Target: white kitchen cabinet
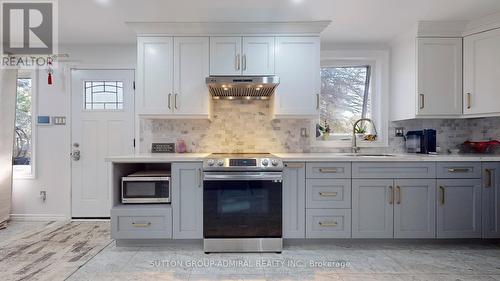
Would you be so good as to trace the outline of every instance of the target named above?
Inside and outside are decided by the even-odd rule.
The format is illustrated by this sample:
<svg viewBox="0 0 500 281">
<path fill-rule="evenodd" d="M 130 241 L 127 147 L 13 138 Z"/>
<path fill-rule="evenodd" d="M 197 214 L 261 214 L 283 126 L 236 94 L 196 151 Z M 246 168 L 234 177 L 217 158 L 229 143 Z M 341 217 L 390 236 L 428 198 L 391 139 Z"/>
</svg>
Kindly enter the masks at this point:
<svg viewBox="0 0 500 281">
<path fill-rule="evenodd" d="M 172 113 L 171 101 L 168 99 L 172 97 L 173 87 L 173 37 L 138 37 L 137 79 L 136 110 L 138 114 L 162 115 Z"/>
<path fill-rule="evenodd" d="M 464 37 L 464 99 L 463 111 L 465 115 L 473 117 L 478 116 L 496 116 L 500 115 L 500 104 L 498 101 L 500 85 L 500 28 Z"/>
<path fill-rule="evenodd" d="M 210 37 L 210 75 L 274 75 L 275 45 L 275 37 L 241 37 Z"/>
<path fill-rule="evenodd" d="M 482 225 L 483 229 L 482 234 L 482 238 L 500 238 L 500 163 L 496 162 L 483 162 L 483 177 L 482 200 Z"/>
<path fill-rule="evenodd" d="M 320 74 L 320 41 L 319 37 L 276 37 L 275 73 L 280 79 L 280 84 L 276 89 L 273 100 L 274 118 L 318 118 L 319 99 L 321 79 Z"/>
<path fill-rule="evenodd" d="M 462 111 L 462 38 L 417 38 L 417 95 L 418 100 L 417 112 L 417 116 L 461 115 Z"/>
<path fill-rule="evenodd" d="M 436 179 L 396 179 L 394 183 L 394 238 L 435 238 L 436 232 L 435 227 L 436 217 L 435 207 Z"/>
<path fill-rule="evenodd" d="M 210 75 L 241 75 L 241 47 L 242 41 L 240 35 L 235 37 L 210 37 Z"/>
<path fill-rule="evenodd" d="M 274 75 L 275 69 L 275 37 L 242 37 L 242 63 L 241 61 L 242 69 L 242 75 L 246 75 L 250 76 L 255 75 Z"/>
<path fill-rule="evenodd" d="M 393 204 L 394 200 L 393 187 L 393 179 L 353 179 L 352 184 L 352 238 L 393 238 Z"/>
<path fill-rule="evenodd" d="M 204 79 L 209 75 L 209 37 L 174 37 L 174 76 L 173 99 L 172 106 L 173 110 L 176 115 L 209 115 L 209 93 Z"/>
<path fill-rule="evenodd" d="M 305 238 L 305 163 L 286 163 L 283 172 L 283 238 Z"/>
<path fill-rule="evenodd" d="M 179 118 L 209 118 L 209 93 L 205 81 L 209 71 L 209 44 L 208 37 L 138 37 L 138 53 L 136 111 L 138 115 Z"/>
<path fill-rule="evenodd" d="M 437 238 L 481 238 L 481 179 L 437 179 Z"/>
<path fill-rule="evenodd" d="M 419 37 L 414 30 L 395 39 L 391 45 L 391 99 L 390 104 L 392 121 L 420 118 L 428 118 L 461 117 L 462 110 L 462 38 Z"/>
<path fill-rule="evenodd" d="M 203 192 L 202 167 L 202 163 L 172 163 L 172 170 L 171 183 L 172 193 L 172 218 L 173 224 L 172 231 L 174 239 L 199 239 L 203 238 Z"/>
</svg>

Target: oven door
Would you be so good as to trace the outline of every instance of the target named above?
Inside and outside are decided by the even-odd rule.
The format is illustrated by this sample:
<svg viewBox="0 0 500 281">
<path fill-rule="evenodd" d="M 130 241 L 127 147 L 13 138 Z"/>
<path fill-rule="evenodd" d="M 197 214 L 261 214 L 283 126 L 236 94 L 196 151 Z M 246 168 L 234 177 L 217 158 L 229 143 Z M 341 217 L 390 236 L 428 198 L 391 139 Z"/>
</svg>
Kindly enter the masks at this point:
<svg viewBox="0 0 500 281">
<path fill-rule="evenodd" d="M 204 205 L 204 238 L 282 238 L 282 172 L 227 172 L 223 173 L 213 172 L 205 172 L 204 177 L 204 195 L 203 199 Z"/>
<path fill-rule="evenodd" d="M 170 177 L 124 177 L 122 180 L 122 203 L 128 204 L 151 203 L 170 203 Z"/>
</svg>

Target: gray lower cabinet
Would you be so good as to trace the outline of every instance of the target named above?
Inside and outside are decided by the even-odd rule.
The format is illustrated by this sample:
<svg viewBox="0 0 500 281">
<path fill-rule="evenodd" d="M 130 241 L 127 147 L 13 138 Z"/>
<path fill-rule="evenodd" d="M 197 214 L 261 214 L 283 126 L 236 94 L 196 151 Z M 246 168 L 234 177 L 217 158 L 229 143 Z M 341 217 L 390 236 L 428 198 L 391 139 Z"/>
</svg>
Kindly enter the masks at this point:
<svg viewBox="0 0 500 281">
<path fill-rule="evenodd" d="M 482 234 L 483 238 L 500 238 L 500 163 L 496 162 L 484 162 L 482 165 L 483 178 L 482 199 L 482 217 L 483 215 L 482 225 L 483 229 Z"/>
<path fill-rule="evenodd" d="M 325 208 L 340 208 L 351 209 L 351 179 L 306 179 L 306 208 L 316 209 Z"/>
<path fill-rule="evenodd" d="M 437 238 L 481 238 L 481 179 L 437 179 Z"/>
<path fill-rule="evenodd" d="M 172 163 L 172 175 L 171 179 L 172 193 L 173 225 L 173 239 L 199 239 L 203 238 L 203 190 L 202 167 L 202 163 Z"/>
<path fill-rule="evenodd" d="M 114 239 L 165 239 L 172 238 L 172 209 L 170 205 L 166 204 L 162 204 L 160 205 L 140 205 L 134 206 L 130 205 L 113 207 L 111 211 L 111 237 Z"/>
<path fill-rule="evenodd" d="M 285 163 L 283 173 L 283 238 L 305 238 L 305 163 Z"/>
<path fill-rule="evenodd" d="M 352 179 L 352 238 L 393 238 L 393 203 L 394 199 L 393 188 L 393 179 Z"/>
<path fill-rule="evenodd" d="M 306 238 L 351 238 L 351 209 L 307 209 L 306 214 Z"/>
<path fill-rule="evenodd" d="M 436 216 L 435 207 L 436 201 L 435 197 L 436 193 L 436 179 L 396 179 L 394 182 L 394 238 L 436 238 Z"/>
<path fill-rule="evenodd" d="M 309 180 L 309 178 L 321 179 L 330 178 L 351 178 L 351 162 L 315 162 L 313 163 L 306 163 L 306 176 Z"/>
</svg>

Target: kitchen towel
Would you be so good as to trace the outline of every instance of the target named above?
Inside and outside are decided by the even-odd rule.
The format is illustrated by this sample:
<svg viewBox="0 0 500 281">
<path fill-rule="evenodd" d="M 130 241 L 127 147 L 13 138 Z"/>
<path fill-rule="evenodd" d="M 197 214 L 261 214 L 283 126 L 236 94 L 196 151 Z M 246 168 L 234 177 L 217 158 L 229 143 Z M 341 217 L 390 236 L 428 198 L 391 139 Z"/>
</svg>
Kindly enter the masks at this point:
<svg viewBox="0 0 500 281">
<path fill-rule="evenodd" d="M 4 228 L 10 216 L 12 188 L 12 160 L 15 125 L 16 92 L 17 78 L 17 70 L 11 69 L 0 69 L 0 152 L 0 228 Z"/>
</svg>

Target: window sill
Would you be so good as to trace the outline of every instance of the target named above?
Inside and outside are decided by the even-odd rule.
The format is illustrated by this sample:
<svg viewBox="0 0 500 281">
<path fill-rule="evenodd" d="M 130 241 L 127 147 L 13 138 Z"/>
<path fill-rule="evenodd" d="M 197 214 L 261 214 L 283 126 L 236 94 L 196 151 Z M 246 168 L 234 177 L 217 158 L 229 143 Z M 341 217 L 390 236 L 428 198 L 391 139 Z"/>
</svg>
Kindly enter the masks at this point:
<svg viewBox="0 0 500 281">
<path fill-rule="evenodd" d="M 311 142 L 311 147 L 335 148 L 351 148 L 352 146 L 352 141 L 350 140 L 321 140 L 313 139 Z M 382 140 L 371 142 L 363 141 L 359 141 L 358 139 L 357 144 L 357 146 L 361 148 L 380 147 L 388 147 L 388 144 L 386 140 Z"/>
</svg>

